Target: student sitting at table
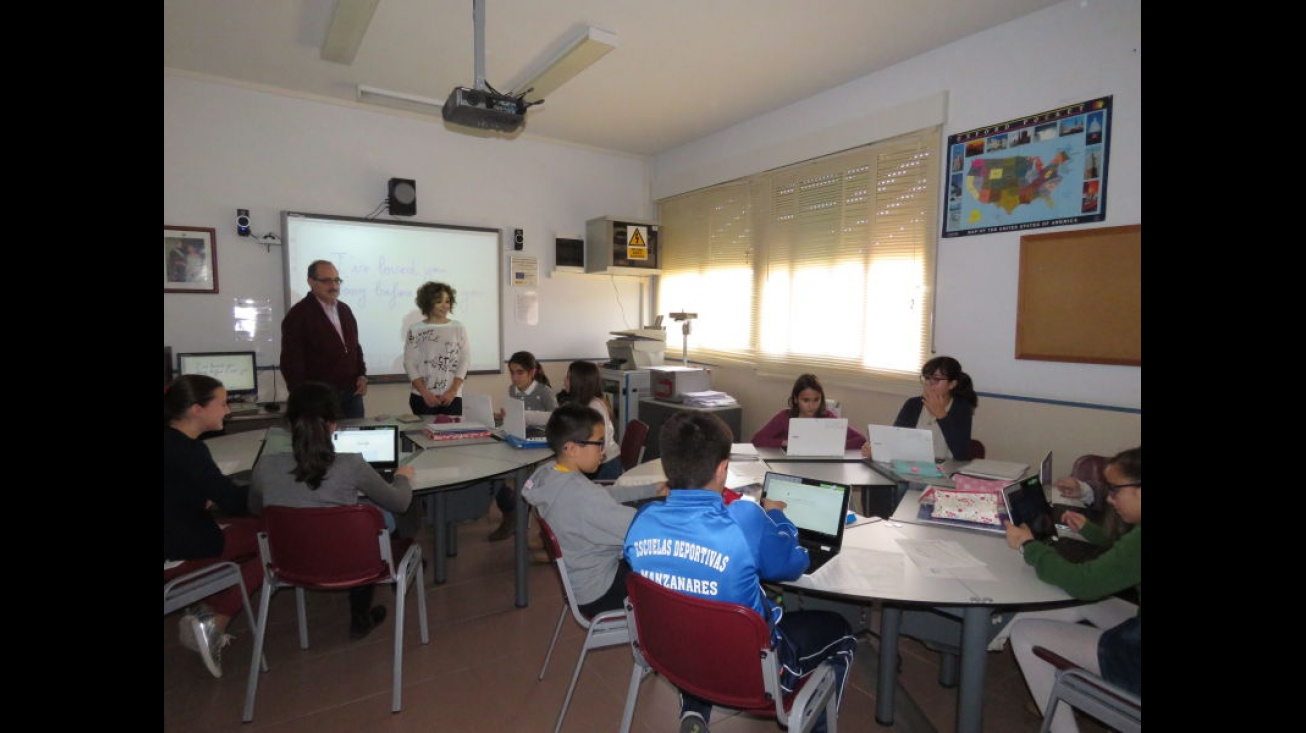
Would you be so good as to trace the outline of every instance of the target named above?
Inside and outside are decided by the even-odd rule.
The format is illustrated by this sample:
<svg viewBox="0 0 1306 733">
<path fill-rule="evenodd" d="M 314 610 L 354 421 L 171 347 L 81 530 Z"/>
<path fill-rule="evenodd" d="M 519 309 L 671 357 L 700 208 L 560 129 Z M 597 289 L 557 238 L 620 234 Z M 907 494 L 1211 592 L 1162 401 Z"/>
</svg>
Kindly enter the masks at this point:
<svg viewBox="0 0 1306 733">
<path fill-rule="evenodd" d="M 164 465 L 164 582 L 189 572 L 227 560 L 239 565 L 247 593 L 253 596 L 263 585 L 263 570 L 257 543 L 257 533 L 263 527 L 260 519 L 246 515 L 249 507 L 249 487 L 238 485 L 222 473 L 199 436 L 205 432 L 221 430 L 228 412 L 227 393 L 220 380 L 204 375 L 185 374 L 178 377 L 165 388 Z M 236 586 L 219 592 L 186 609 L 180 621 L 179 636 L 182 647 L 198 652 L 212 676 L 222 677 L 221 653 L 234 637 L 225 633 L 231 620 L 245 603 Z M 220 523 L 209 510 L 214 505 L 225 514 Z"/>
<path fill-rule="evenodd" d="M 360 502 L 360 492 L 386 514 L 400 515 L 396 533 L 412 539 L 420 528 L 421 516 L 412 500 L 413 467 L 406 465 L 396 469 L 393 483 L 389 483 L 357 453 L 335 453 L 331 437 L 341 418 L 338 396 L 329 384 L 309 381 L 296 386 L 288 395 L 286 417 L 291 426 L 293 452 L 263 454 L 252 472 L 252 508 L 260 513 L 263 506 L 314 507 L 354 505 Z M 372 605 L 374 584 L 349 590 L 351 620 L 350 639 L 361 639 L 386 618 L 386 608 Z M 387 526 L 395 526 L 395 518 L 387 518 Z"/>
<path fill-rule="evenodd" d="M 623 541 L 636 509 L 623 503 L 665 495 L 667 485 L 621 486 L 598 486 L 584 476 L 596 470 L 602 459 L 604 442 L 604 418 L 593 408 L 572 402 L 557 408 L 550 417 L 546 426 L 547 439 L 557 458 L 538 468 L 523 488 L 523 496 L 552 528 L 562 550 L 579 610 L 588 617 L 609 610 L 621 609 L 626 594 L 625 579 L 630 567 L 622 557 Z"/>
<path fill-rule="evenodd" d="M 620 447 L 616 440 L 613 424 L 611 405 L 604 393 L 601 375 L 597 367 L 593 362 L 578 360 L 571 363 L 564 378 L 564 385 L 569 394 L 569 401 L 592 407 L 602 415 L 604 422 L 605 445 L 603 449 L 603 460 L 595 471 L 586 475 L 590 478 L 597 481 L 608 481 L 617 479 L 624 471 L 620 455 Z"/>
<path fill-rule="evenodd" d="M 527 351 L 517 351 L 507 360 L 511 383 L 508 389 L 507 399 L 520 399 L 524 404 L 527 425 L 545 425 L 558 403 L 549 380 L 542 367 L 532 353 Z M 492 543 L 512 538 L 515 533 L 516 494 L 511 483 L 505 480 L 496 480 L 495 502 L 501 514 L 501 523 L 488 537 Z M 505 411 L 501 408 L 496 414 L 497 420 L 502 420 Z"/>
<path fill-rule="evenodd" d="M 895 427 L 929 429 L 934 437 L 935 457 L 940 460 L 970 460 L 972 419 L 978 400 L 971 377 L 963 371 L 959 360 L 949 356 L 938 356 L 926 361 L 921 370 L 922 395 L 906 399 L 893 423 Z M 871 457 L 870 444 L 862 446 L 862 456 Z"/>
<path fill-rule="evenodd" d="M 1020 550 L 1026 563 L 1034 567 L 1039 579 L 1060 587 L 1076 599 L 1096 602 L 1062 609 L 1018 613 L 1007 628 L 1016 660 L 1039 710 L 1044 712 L 1058 670 L 1032 653 L 1033 646 L 1043 646 L 1108 681 L 1141 696 L 1141 446 L 1120 453 L 1110 459 L 1104 471 L 1104 486 L 1108 502 L 1133 529 L 1112 543 L 1103 528 L 1075 511 L 1066 511 L 1062 520 L 1092 543 L 1111 545 L 1102 555 L 1081 564 L 1064 559 L 1051 546 L 1035 541 L 1027 526 L 1006 525 L 1007 545 Z M 1059 705 L 1050 728 L 1057 733 L 1078 731 L 1071 706 Z M 1135 590 L 1138 604 L 1113 595 L 1129 589 Z M 1000 648 L 1003 633 L 989 647 Z"/>
<path fill-rule="evenodd" d="M 857 643 L 844 616 L 830 610 L 785 611 L 766 596 L 761 583 L 794 580 L 801 576 L 810 564 L 807 550 L 798 544 L 796 527 L 784 514 L 785 503 L 763 498 L 761 504 L 738 500 L 727 506 L 722 499 L 733 439 L 731 430 L 716 414 L 682 411 L 672 414 L 659 431 L 662 462 L 670 489 L 666 501 L 641 506 L 626 535 L 625 556 L 633 571 L 695 597 L 744 605 L 762 617 L 771 629 L 781 669 L 781 688 L 786 695 L 828 658 L 836 674 L 837 695 L 841 700 L 848 670 Z M 681 691 L 681 731 L 707 731 L 713 703 Z M 824 710 L 812 730 L 817 733 L 827 730 Z M 684 550 L 670 553 L 669 546 Z"/>
<path fill-rule="evenodd" d="M 826 406 L 826 400 L 823 388 L 816 376 L 810 373 L 800 375 L 795 382 L 788 400 L 788 407 L 780 411 L 765 425 L 752 436 L 751 442 L 755 447 L 778 448 L 787 447 L 788 428 L 790 419 L 795 417 L 808 418 L 836 417 Z M 866 444 L 866 437 L 849 424 L 845 444 L 846 450 L 856 450 Z"/>
</svg>

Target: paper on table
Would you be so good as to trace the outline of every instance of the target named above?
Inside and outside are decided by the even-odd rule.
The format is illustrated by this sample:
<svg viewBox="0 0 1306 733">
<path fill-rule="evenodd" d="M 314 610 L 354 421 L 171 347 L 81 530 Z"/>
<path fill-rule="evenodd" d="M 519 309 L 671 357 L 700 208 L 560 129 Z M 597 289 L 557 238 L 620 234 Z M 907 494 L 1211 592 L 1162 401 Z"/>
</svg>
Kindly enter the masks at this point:
<svg viewBox="0 0 1306 733">
<path fill-rule="evenodd" d="M 949 540 L 929 540 L 897 539 L 897 543 L 918 567 L 926 571 L 941 568 L 983 567 L 983 563 L 972 555 L 959 543 Z"/>
<path fill-rule="evenodd" d="M 827 563 L 807 578 L 824 590 L 854 594 L 873 595 L 875 591 L 884 591 L 901 588 L 904 576 L 904 556 L 900 553 L 860 548 L 845 547 L 835 559 Z"/>
<path fill-rule="evenodd" d="M 767 464 L 758 460 L 752 461 L 729 461 L 726 483 L 727 488 L 735 489 L 744 486 L 763 483 L 767 469 Z"/>
<path fill-rule="evenodd" d="M 733 443 L 731 450 L 731 460 L 738 460 L 746 459 L 750 457 L 755 458 L 759 458 L 759 454 L 757 448 L 751 443 Z"/>
</svg>

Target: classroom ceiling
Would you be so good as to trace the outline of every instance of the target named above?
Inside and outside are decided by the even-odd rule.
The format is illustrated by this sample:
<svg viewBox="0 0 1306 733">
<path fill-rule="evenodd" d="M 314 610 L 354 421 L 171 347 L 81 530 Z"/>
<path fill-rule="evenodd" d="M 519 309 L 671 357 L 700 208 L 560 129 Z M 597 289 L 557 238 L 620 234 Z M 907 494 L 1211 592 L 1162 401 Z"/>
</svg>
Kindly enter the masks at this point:
<svg viewBox="0 0 1306 733">
<path fill-rule="evenodd" d="M 485 0 L 485 81 L 503 93 L 524 71 L 544 61 L 568 37 L 591 26 L 616 34 L 617 47 L 527 112 L 524 134 L 635 154 L 655 154 L 879 70 L 954 41 L 1057 3 L 1061 0 L 511 0 Z M 164 0 L 164 69 L 184 74 L 302 96 L 355 102 L 358 84 L 443 101 L 455 86 L 473 86 L 476 78 L 472 0 L 379 0 L 351 64 L 323 60 L 320 54 L 337 2 L 368 4 L 366 0 Z M 431 121 L 444 125 L 437 112 Z"/>
</svg>

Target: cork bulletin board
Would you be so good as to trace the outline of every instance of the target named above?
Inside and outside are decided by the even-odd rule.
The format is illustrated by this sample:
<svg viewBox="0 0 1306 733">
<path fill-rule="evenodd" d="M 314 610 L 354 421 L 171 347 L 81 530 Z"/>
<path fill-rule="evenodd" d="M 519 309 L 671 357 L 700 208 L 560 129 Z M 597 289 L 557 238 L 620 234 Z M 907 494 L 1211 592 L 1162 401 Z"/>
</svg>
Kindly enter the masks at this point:
<svg viewBox="0 0 1306 733">
<path fill-rule="evenodd" d="M 1141 366 L 1141 225 L 1133 225 L 1021 236 L 1016 348 L 1017 359 Z"/>
</svg>

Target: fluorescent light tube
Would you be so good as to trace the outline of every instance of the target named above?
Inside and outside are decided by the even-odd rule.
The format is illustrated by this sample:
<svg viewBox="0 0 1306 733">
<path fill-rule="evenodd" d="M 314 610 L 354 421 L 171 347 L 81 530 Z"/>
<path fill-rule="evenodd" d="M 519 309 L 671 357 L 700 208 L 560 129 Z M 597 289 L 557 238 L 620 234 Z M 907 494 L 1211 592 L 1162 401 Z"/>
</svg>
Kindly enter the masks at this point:
<svg viewBox="0 0 1306 733">
<path fill-rule="evenodd" d="M 380 0 L 336 0 L 331 22 L 320 51 L 320 57 L 324 60 L 348 65 L 352 64 Z"/>
<path fill-rule="evenodd" d="M 567 45 L 548 62 L 533 73 L 525 74 L 523 80 L 510 86 L 512 96 L 517 96 L 531 89 L 524 98 L 528 101 L 536 101 L 544 98 L 617 46 L 617 38 L 614 33 L 593 27 L 587 27 L 582 33 Z"/>
<path fill-rule="evenodd" d="M 361 102 L 391 107 L 420 113 L 440 115 L 444 104 L 444 100 L 381 89 L 359 84 L 357 88 L 356 99 Z"/>
</svg>

